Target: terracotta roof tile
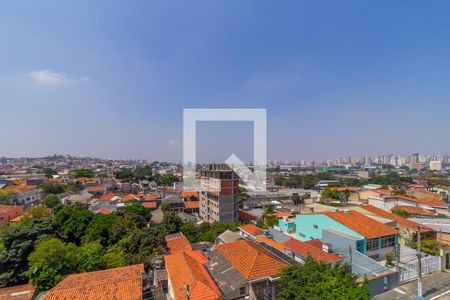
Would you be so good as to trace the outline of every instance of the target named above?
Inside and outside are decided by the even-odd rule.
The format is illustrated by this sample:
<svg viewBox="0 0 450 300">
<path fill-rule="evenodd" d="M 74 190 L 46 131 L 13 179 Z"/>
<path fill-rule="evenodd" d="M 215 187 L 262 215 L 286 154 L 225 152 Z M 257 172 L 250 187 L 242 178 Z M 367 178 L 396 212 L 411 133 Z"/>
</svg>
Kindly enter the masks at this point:
<svg viewBox="0 0 450 300">
<path fill-rule="evenodd" d="M 376 221 L 369 217 L 355 211 L 351 211 L 347 212 L 338 211 L 336 212 L 324 212 L 322 213 L 360 234 L 367 238 L 374 238 L 384 236 L 394 235 L 399 233 L 398 231 L 386 225 Z"/>
<path fill-rule="evenodd" d="M 212 300 L 221 298 L 221 292 L 206 269 L 204 265 L 207 261 L 206 256 L 199 250 L 186 250 L 165 256 L 166 269 L 172 285 L 176 300 L 184 299 L 188 299 L 186 292 L 186 288 L 188 287 L 191 300 Z"/>
<path fill-rule="evenodd" d="M 259 245 L 254 242 L 247 240 L 240 240 L 233 242 L 214 246 L 241 274 L 246 280 L 254 280 L 269 277 L 277 276 L 283 268 L 287 266 L 287 264 Z"/>
<path fill-rule="evenodd" d="M 0 299 L 3 300 L 31 300 L 33 297 L 36 291 L 34 287 L 30 284 L 25 284 L 23 285 L 18 285 L 4 288 L 0 288 Z"/>
<path fill-rule="evenodd" d="M 262 230 L 256 226 L 252 224 L 247 224 L 240 226 L 239 229 L 250 235 L 255 236 L 264 234 L 263 230 Z"/>
<path fill-rule="evenodd" d="M 371 205 L 363 205 L 362 208 L 367 211 L 377 215 L 381 217 L 397 221 L 398 225 L 413 230 L 417 230 L 419 225 L 418 223 L 412 221 L 394 214 Z M 433 231 L 431 229 L 425 226 L 421 226 L 421 227 L 424 232 L 431 231 Z"/>
<path fill-rule="evenodd" d="M 245 222 L 249 222 L 257 219 L 257 216 L 254 215 L 249 212 L 245 211 L 241 209 L 239 211 L 239 219 Z"/>
<path fill-rule="evenodd" d="M 180 193 L 180 197 L 182 198 L 193 197 L 197 197 L 198 199 L 199 193 L 198 195 L 198 191 L 183 191 Z"/>
<path fill-rule="evenodd" d="M 141 202 L 141 203 L 144 208 L 151 209 L 156 209 L 157 207 L 157 203 L 155 202 Z"/>
<path fill-rule="evenodd" d="M 95 210 L 95 214 L 99 214 L 106 215 L 110 214 L 110 211 L 108 209 L 104 208 L 102 208 L 98 209 L 96 212 Z"/>
<path fill-rule="evenodd" d="M 142 300 L 142 275 L 144 272 L 144 264 L 130 266 L 91 272 L 71 275 L 67 277 L 50 290 L 44 299 L 47 300 L 60 300 L 64 299 L 79 300 L 117 299 L 130 300 Z"/>
<path fill-rule="evenodd" d="M 184 203 L 184 207 L 187 209 L 198 209 L 199 207 L 199 201 L 185 201 Z"/>
<path fill-rule="evenodd" d="M 147 194 L 145 197 L 145 201 L 156 201 L 158 198 L 156 195 L 152 194 Z"/>
<path fill-rule="evenodd" d="M 174 253 L 180 251 L 188 250 L 192 250 L 191 244 L 189 242 L 185 236 L 181 235 L 168 239 L 166 239 L 166 243 L 169 249 L 170 253 Z"/>
<path fill-rule="evenodd" d="M 391 196 L 387 196 L 383 198 L 388 200 L 391 199 L 401 199 L 416 203 L 424 204 L 426 205 L 433 206 L 446 207 L 447 205 L 445 202 L 438 200 L 430 198 L 419 199 L 405 196 L 401 195 L 395 195 Z"/>
<path fill-rule="evenodd" d="M 272 239 L 267 237 L 263 235 L 260 236 L 258 236 L 256 240 L 259 243 L 264 243 L 276 249 L 281 252 L 284 252 L 285 247 L 283 242 L 277 242 Z"/>
<path fill-rule="evenodd" d="M 297 253 L 304 257 L 310 256 L 316 260 L 319 261 L 331 263 L 337 262 L 341 260 L 341 257 L 335 254 L 329 253 L 322 250 L 322 248 L 317 247 L 314 245 L 294 239 L 286 241 L 284 245 L 286 249 Z"/>
<path fill-rule="evenodd" d="M 435 215 L 436 214 L 432 212 L 423 208 L 416 206 L 412 206 L 403 205 L 399 206 L 396 206 L 391 209 L 392 213 L 393 212 L 400 210 L 403 210 L 407 212 L 412 215 L 417 215 L 429 217 L 434 217 Z"/>
</svg>

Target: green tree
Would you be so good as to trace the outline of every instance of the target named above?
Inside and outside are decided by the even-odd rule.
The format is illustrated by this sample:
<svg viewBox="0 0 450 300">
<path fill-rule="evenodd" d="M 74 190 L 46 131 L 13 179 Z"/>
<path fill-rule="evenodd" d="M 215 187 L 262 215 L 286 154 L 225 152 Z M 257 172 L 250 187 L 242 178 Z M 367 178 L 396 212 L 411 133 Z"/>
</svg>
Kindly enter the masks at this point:
<svg viewBox="0 0 450 300">
<path fill-rule="evenodd" d="M 192 222 L 185 222 L 181 227 L 181 231 L 186 238 L 192 243 L 194 242 L 198 242 L 199 240 L 200 231 L 198 227 Z"/>
<path fill-rule="evenodd" d="M 398 216 L 405 218 L 409 218 L 410 216 L 410 215 L 406 210 L 402 209 L 396 209 L 391 212 Z"/>
<path fill-rule="evenodd" d="M 52 208 L 53 208 L 61 204 L 59 199 L 58 196 L 51 194 L 45 198 L 44 203 L 47 207 Z"/>
<path fill-rule="evenodd" d="M 133 173 L 130 169 L 122 168 L 114 173 L 115 178 L 120 179 L 130 180 L 134 178 L 134 174 Z"/>
<path fill-rule="evenodd" d="M 272 227 L 278 225 L 278 218 L 276 216 L 272 215 L 266 215 L 268 214 L 264 215 L 265 224 L 270 227 Z"/>
<path fill-rule="evenodd" d="M 0 190 L 0 204 L 11 205 L 13 197 L 15 194 L 14 190 L 11 188 L 8 188 Z"/>
<path fill-rule="evenodd" d="M 163 228 L 164 228 L 168 235 L 169 234 L 179 232 L 183 223 L 183 222 L 180 217 L 172 213 L 167 213 L 169 214 L 164 215 L 162 223 Z"/>
<path fill-rule="evenodd" d="M 76 272 L 76 261 L 68 250 L 66 245 L 60 240 L 56 238 L 49 238 L 38 243 L 35 250 L 28 256 L 29 265 L 29 269 L 26 274 L 34 286 L 41 291 L 50 289 L 71 273 Z"/>
<path fill-rule="evenodd" d="M 112 245 L 114 246 L 109 247 L 106 252 L 103 256 L 103 261 L 106 269 L 107 268 L 115 268 L 125 266 L 127 265 L 127 262 L 125 250 L 121 247 L 117 245 Z"/>
<path fill-rule="evenodd" d="M 143 206 L 141 203 L 133 203 L 135 204 L 128 205 L 125 207 L 124 214 L 133 214 L 141 216 L 145 221 L 149 222 L 151 219 L 151 214 L 149 210 L 144 207 Z"/>
<path fill-rule="evenodd" d="M 79 247 L 75 247 L 75 260 L 77 263 L 77 272 L 89 272 L 99 270 L 104 268 L 105 264 L 103 260 L 103 257 L 105 253 L 105 249 L 97 242 L 93 242 L 89 243 L 85 243 Z"/>
<path fill-rule="evenodd" d="M 338 200 L 340 199 L 339 194 L 339 193 L 334 190 L 330 188 L 326 188 L 322 191 L 321 196 L 323 198 L 329 198 L 333 199 Z"/>
<path fill-rule="evenodd" d="M 136 168 L 133 172 L 134 177 L 138 179 L 142 179 L 151 177 L 152 173 L 151 168 L 148 166 L 144 166 L 146 167 L 140 167 Z"/>
<path fill-rule="evenodd" d="M 0 286 L 19 284 L 25 281 L 27 277 L 26 277 L 25 273 L 28 269 L 27 258 L 34 249 L 37 242 L 41 239 L 55 235 L 55 227 L 50 219 L 33 219 L 23 224 L 12 226 L 8 226 L 2 233 L 0 237 L 0 242 L 3 246 L 0 252 Z"/>
<path fill-rule="evenodd" d="M 174 182 L 178 182 L 179 180 L 177 176 L 171 173 L 167 173 L 163 175 L 162 182 L 163 185 L 169 186 L 173 185 Z"/>
<path fill-rule="evenodd" d="M 125 235 L 126 231 L 123 225 L 122 221 L 123 219 L 118 215 L 114 213 L 106 215 L 95 215 L 92 220 L 87 227 L 85 236 L 83 237 L 83 241 L 88 242 L 99 242 L 102 246 L 107 247 L 116 243 L 120 240 L 121 237 Z"/>
<path fill-rule="evenodd" d="M 304 265 L 298 266 L 291 266 L 285 269 L 281 274 L 280 283 L 283 287 L 278 294 L 278 298 L 282 300 L 307 300 L 319 300 L 338 299 L 361 300 L 370 299 L 369 290 L 366 282 L 360 283 L 356 283 L 357 276 L 348 271 L 348 266 L 344 264 L 337 264 L 334 266 L 321 262 L 317 262 L 308 256 Z"/>
<path fill-rule="evenodd" d="M 48 178 L 52 178 L 54 176 L 52 175 L 57 175 L 58 173 L 53 168 L 49 168 L 47 167 L 42 169 L 42 173 Z"/>
<path fill-rule="evenodd" d="M 164 212 L 169 212 L 170 210 L 170 206 L 168 202 L 163 202 L 161 206 L 161 210 Z"/>
<path fill-rule="evenodd" d="M 76 169 L 74 170 L 73 170 L 69 173 L 75 178 L 91 178 L 95 175 L 94 174 L 91 170 L 85 169 Z"/>
<path fill-rule="evenodd" d="M 78 203 L 73 204 L 65 205 L 62 209 L 57 212 L 54 218 L 54 222 L 58 227 L 61 234 L 65 239 L 66 241 L 75 243 L 79 245 L 82 237 L 84 236 L 86 229 L 93 218 L 94 214 L 90 211 L 89 211 L 85 205 Z"/>
<path fill-rule="evenodd" d="M 266 214 L 270 214 L 274 213 L 274 207 L 273 205 L 269 205 L 265 207 L 264 212 Z"/>
<path fill-rule="evenodd" d="M 298 193 L 292 193 L 291 198 L 291 199 L 294 203 L 294 204 L 298 205 L 299 204 L 303 204 L 303 200 L 299 195 Z"/>
<path fill-rule="evenodd" d="M 40 187 L 43 191 L 44 193 L 49 194 L 59 194 L 65 192 L 64 185 L 57 183 L 45 182 L 40 185 Z"/>
</svg>

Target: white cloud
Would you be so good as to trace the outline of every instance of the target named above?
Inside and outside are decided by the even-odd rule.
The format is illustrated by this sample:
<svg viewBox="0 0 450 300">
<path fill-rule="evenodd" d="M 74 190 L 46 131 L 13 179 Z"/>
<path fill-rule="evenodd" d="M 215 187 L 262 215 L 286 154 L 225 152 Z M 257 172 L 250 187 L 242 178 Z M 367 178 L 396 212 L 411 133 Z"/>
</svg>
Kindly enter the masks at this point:
<svg viewBox="0 0 450 300">
<path fill-rule="evenodd" d="M 55 85 L 58 84 L 62 84 L 72 82 L 86 81 L 90 81 L 90 78 L 84 76 L 80 78 L 73 78 L 69 77 L 66 73 L 47 70 L 38 70 L 36 71 L 32 71 L 28 73 L 28 77 L 32 79 L 34 81 L 41 84 L 51 84 Z"/>
<path fill-rule="evenodd" d="M 178 141 L 175 139 L 170 139 L 167 144 L 167 146 L 171 147 L 177 145 Z"/>
</svg>

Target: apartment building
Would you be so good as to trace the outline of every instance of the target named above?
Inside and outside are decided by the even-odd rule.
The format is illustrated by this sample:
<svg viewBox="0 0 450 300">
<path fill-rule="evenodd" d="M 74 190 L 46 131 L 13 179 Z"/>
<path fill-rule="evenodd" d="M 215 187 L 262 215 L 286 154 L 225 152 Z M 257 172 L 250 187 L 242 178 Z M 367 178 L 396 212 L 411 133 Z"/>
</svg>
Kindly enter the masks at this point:
<svg viewBox="0 0 450 300">
<path fill-rule="evenodd" d="M 219 164 L 209 165 L 208 170 L 201 172 L 200 185 L 201 183 L 201 192 L 199 193 L 200 211 L 200 216 L 202 220 L 212 223 L 217 222 L 226 223 L 230 224 L 238 220 L 239 209 L 240 205 L 239 192 L 239 178 L 227 165 Z"/>
</svg>

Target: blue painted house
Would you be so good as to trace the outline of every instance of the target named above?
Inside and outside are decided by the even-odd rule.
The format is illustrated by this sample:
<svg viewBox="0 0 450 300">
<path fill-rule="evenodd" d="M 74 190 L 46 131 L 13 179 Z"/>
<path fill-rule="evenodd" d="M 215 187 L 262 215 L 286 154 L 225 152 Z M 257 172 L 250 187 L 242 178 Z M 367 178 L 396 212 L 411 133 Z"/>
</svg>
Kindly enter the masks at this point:
<svg viewBox="0 0 450 300">
<path fill-rule="evenodd" d="M 311 214 L 302 214 L 296 215 L 295 219 L 281 219 L 278 226 L 280 230 L 286 233 L 291 233 L 295 232 L 296 239 L 303 241 L 318 239 L 322 240 L 324 231 L 330 230 L 340 233 L 351 238 L 354 244 L 350 246 L 359 252 L 376 260 L 383 260 L 387 252 L 394 252 L 398 239 L 398 231 L 395 229 L 372 219 L 355 211 L 344 210 L 344 211 L 327 212 Z"/>
</svg>

